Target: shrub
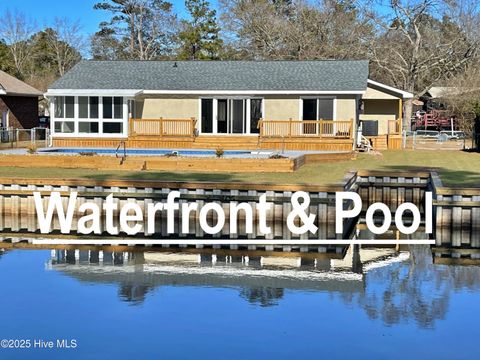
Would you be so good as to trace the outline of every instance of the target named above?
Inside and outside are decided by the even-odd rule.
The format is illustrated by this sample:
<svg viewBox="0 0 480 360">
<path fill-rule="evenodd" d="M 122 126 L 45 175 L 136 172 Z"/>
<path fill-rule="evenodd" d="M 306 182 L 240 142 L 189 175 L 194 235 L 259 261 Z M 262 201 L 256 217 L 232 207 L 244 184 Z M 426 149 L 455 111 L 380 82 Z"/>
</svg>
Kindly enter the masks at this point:
<svg viewBox="0 0 480 360">
<path fill-rule="evenodd" d="M 287 157 L 277 153 L 271 155 L 270 154 L 269 159 L 286 159 Z"/>
<path fill-rule="evenodd" d="M 224 149 L 221 147 L 217 147 L 215 150 L 215 154 L 217 158 L 219 158 L 223 157 L 224 153 Z"/>
<path fill-rule="evenodd" d="M 29 145 L 28 145 L 27 149 L 27 153 L 30 154 L 35 154 L 37 152 L 37 148 L 35 144 L 31 144 Z"/>
<path fill-rule="evenodd" d="M 178 156 L 178 152 L 177 151 L 174 151 L 167 153 L 162 156 L 166 157 L 176 157 Z"/>
</svg>

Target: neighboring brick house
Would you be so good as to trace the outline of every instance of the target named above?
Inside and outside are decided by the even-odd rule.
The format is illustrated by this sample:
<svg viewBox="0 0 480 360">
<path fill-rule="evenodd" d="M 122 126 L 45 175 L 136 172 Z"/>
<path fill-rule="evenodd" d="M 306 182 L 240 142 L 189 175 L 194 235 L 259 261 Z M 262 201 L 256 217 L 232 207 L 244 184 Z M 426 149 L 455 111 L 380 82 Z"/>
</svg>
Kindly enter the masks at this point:
<svg viewBox="0 0 480 360">
<path fill-rule="evenodd" d="M 38 126 L 38 106 L 39 96 L 42 96 L 42 92 L 0 70 L 0 127 L 7 128 L 14 128 L 27 129 Z"/>
</svg>

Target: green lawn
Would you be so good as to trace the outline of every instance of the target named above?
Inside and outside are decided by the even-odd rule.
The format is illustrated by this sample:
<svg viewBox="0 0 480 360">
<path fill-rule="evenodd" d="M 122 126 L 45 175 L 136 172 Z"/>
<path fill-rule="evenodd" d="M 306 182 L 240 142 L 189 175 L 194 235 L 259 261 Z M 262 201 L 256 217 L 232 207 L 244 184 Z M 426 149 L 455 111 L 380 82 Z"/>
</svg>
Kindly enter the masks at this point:
<svg viewBox="0 0 480 360">
<path fill-rule="evenodd" d="M 201 173 L 197 172 L 181 173 L 150 171 L 133 172 L 121 171 L 104 171 L 77 169 L 0 167 L 0 177 L 53 178 L 117 179 L 149 179 L 175 181 L 227 181 L 250 182 L 298 183 L 317 184 L 330 184 L 340 182 L 346 173 L 351 170 L 384 170 L 388 171 L 417 170 L 421 171 L 436 169 L 445 185 L 461 187 L 480 187 L 480 154 L 457 151 L 385 151 L 382 156 L 359 154 L 356 160 L 332 163 L 307 165 L 292 173 Z"/>
</svg>

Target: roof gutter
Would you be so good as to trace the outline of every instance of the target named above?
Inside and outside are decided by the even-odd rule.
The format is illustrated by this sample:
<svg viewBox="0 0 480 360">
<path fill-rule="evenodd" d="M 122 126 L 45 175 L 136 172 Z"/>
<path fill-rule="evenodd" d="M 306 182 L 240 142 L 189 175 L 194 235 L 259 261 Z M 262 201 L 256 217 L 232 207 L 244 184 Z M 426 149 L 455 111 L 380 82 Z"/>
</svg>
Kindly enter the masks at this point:
<svg viewBox="0 0 480 360">
<path fill-rule="evenodd" d="M 123 96 L 132 97 L 142 95 L 363 95 L 365 91 L 352 90 L 342 91 L 322 91 L 300 90 L 284 90 L 280 91 L 268 90 L 148 90 L 126 89 L 50 89 L 44 94 L 46 97 L 57 96 Z"/>
<path fill-rule="evenodd" d="M 142 93 L 142 90 L 138 89 L 49 89 L 44 95 L 45 97 L 58 96 L 120 96 L 133 97 Z"/>
</svg>

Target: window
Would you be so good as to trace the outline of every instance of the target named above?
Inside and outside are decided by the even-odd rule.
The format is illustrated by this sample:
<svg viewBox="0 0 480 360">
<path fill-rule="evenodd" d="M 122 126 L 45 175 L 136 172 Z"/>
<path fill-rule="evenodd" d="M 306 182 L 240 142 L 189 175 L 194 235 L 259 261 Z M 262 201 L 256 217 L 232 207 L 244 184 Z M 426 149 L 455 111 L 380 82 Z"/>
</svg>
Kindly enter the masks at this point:
<svg viewBox="0 0 480 360">
<path fill-rule="evenodd" d="M 106 119 L 112 119 L 113 115 L 112 103 L 113 105 L 112 97 L 103 97 L 103 118 Z"/>
<path fill-rule="evenodd" d="M 72 121 L 55 121 L 55 125 L 54 128 L 56 133 L 73 133 L 74 131 L 74 124 L 76 124 Z"/>
<path fill-rule="evenodd" d="M 107 136 L 115 136 L 122 135 L 127 126 L 124 122 L 124 112 L 128 112 L 126 107 L 124 111 L 124 99 L 125 98 L 121 97 L 76 96 L 57 96 L 53 98 L 52 130 L 57 134 L 68 134 L 72 136 L 84 136 L 88 135 L 95 136 L 104 134 Z M 128 104 L 133 103 L 133 100 L 129 100 Z"/>
<path fill-rule="evenodd" d="M 122 119 L 123 117 L 123 98 L 121 97 L 114 97 L 113 100 L 114 98 L 113 104 L 114 102 L 114 118 L 117 119 Z"/>
<path fill-rule="evenodd" d="M 98 97 L 78 97 L 78 112 L 79 110 L 78 117 L 81 119 L 89 119 L 87 118 L 96 119 L 98 118 L 98 108 L 99 106 Z"/>
<path fill-rule="evenodd" d="M 74 118 L 75 116 L 74 108 L 75 106 L 75 98 L 72 96 L 69 96 L 65 97 L 65 117 L 68 118 Z"/>
<path fill-rule="evenodd" d="M 79 133 L 98 133 L 99 131 L 99 123 L 97 122 L 79 122 Z"/>
<path fill-rule="evenodd" d="M 75 104 L 75 98 L 72 96 L 68 96 L 64 97 L 62 96 L 58 96 L 54 98 L 54 109 L 55 117 L 58 118 L 74 118 L 75 116 L 74 112 Z"/>
<path fill-rule="evenodd" d="M 123 117 L 123 98 L 121 97 L 103 97 L 103 118 L 106 119 L 122 119 Z"/>
<path fill-rule="evenodd" d="M 79 118 L 85 119 L 88 118 L 88 113 L 89 115 L 88 108 L 88 97 L 78 97 L 79 114 Z"/>
<path fill-rule="evenodd" d="M 123 123 L 119 122 L 107 122 L 103 123 L 103 133 L 112 134 L 121 134 L 123 131 Z"/>
<path fill-rule="evenodd" d="M 99 98 L 97 97 L 89 97 L 89 114 L 91 119 L 97 119 L 99 116 Z"/>
<path fill-rule="evenodd" d="M 62 96 L 58 96 L 54 98 L 54 113 L 56 118 L 64 118 L 64 112 L 65 102 L 65 98 Z"/>
</svg>

